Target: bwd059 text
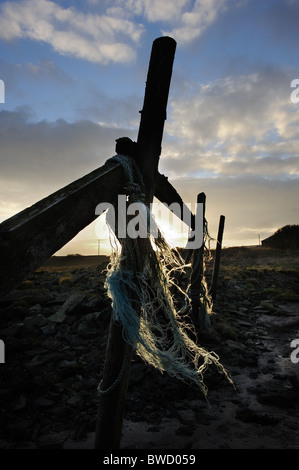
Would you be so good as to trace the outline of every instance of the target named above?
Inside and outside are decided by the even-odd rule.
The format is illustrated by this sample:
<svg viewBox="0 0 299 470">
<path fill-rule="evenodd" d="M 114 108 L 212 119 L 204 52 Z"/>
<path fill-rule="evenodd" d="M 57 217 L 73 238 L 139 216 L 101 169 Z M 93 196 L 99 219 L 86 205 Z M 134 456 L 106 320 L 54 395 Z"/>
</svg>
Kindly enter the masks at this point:
<svg viewBox="0 0 299 470">
<path fill-rule="evenodd" d="M 154 464 L 171 465 L 173 464 L 178 465 L 195 464 L 195 455 L 189 455 L 185 454 L 181 455 L 182 454 L 174 455 L 169 454 L 161 455 L 155 455 L 149 454 L 147 457 L 147 464 L 149 465 Z"/>
<path fill-rule="evenodd" d="M 103 460 L 103 465 L 125 465 L 134 468 L 136 464 L 143 464 L 145 463 L 149 465 L 159 464 L 166 465 L 190 465 L 195 464 L 195 455 L 179 454 L 171 455 L 173 454 L 148 454 L 147 457 L 141 458 L 134 456 L 117 456 L 110 454 L 109 456 L 105 456 Z"/>
</svg>

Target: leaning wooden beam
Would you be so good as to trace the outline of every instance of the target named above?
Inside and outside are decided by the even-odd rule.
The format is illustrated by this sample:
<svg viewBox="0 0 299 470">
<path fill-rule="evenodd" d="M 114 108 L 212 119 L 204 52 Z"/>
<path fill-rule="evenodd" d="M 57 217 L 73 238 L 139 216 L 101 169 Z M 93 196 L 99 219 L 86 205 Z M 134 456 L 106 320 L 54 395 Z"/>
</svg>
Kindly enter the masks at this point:
<svg viewBox="0 0 299 470">
<path fill-rule="evenodd" d="M 61 189 L 0 224 L 0 298 L 11 290 L 29 274 L 44 263 L 47 259 L 67 243 L 84 228 L 96 218 L 95 209 L 99 202 L 108 202 L 112 203 L 123 185 L 123 173 L 121 165 L 109 163 Z"/>
<path fill-rule="evenodd" d="M 168 206 L 176 202 L 179 206 L 181 211 L 181 218 L 183 221 L 183 214 L 185 214 L 186 218 L 184 221 L 193 231 L 195 227 L 195 216 L 188 207 L 183 201 L 181 197 L 174 187 L 169 183 L 168 178 L 164 175 L 158 174 L 158 178 L 155 191 L 155 196 L 159 201 Z"/>
<path fill-rule="evenodd" d="M 124 182 L 121 165 L 108 163 L 41 200 L 0 224 L 0 298 L 14 288 L 28 275 L 40 266 L 51 256 L 61 248 L 96 218 L 95 211 L 97 204 L 104 202 L 113 202 L 118 193 L 122 191 Z M 174 202 L 179 203 L 183 211 L 184 204 L 181 198 L 166 177 L 158 173 L 158 177 L 155 195 L 160 201 L 169 205 Z M 190 213 L 189 220 L 195 217 Z M 185 207 L 186 215 L 189 207 Z"/>
<path fill-rule="evenodd" d="M 222 242 L 224 227 L 225 220 L 225 216 L 221 215 L 220 217 L 218 230 L 217 241 L 215 256 L 214 266 L 212 279 L 210 293 L 212 297 L 212 299 L 214 302 L 216 298 L 217 288 L 218 278 L 220 263 L 221 256 Z"/>
<path fill-rule="evenodd" d="M 147 78 L 143 109 L 141 113 L 141 119 L 137 143 L 136 161 L 142 174 L 145 187 L 145 203 L 149 206 L 153 199 L 158 173 L 158 163 L 161 151 L 161 145 L 170 83 L 176 43 L 172 38 L 163 37 L 155 40 L 153 44 Z M 106 354 L 106 360 L 103 374 L 102 389 L 107 390 L 113 388 L 111 392 L 101 395 L 98 412 L 95 442 L 95 449 L 118 449 L 120 445 L 123 415 L 130 370 L 130 360 L 132 352 L 124 342 L 121 326 L 115 323 L 112 316 Z M 139 250 L 143 261 L 146 256 L 146 246 L 143 239 L 139 239 Z M 120 380 L 118 374 L 122 371 Z M 124 363 L 124 352 L 126 357 Z"/>
</svg>

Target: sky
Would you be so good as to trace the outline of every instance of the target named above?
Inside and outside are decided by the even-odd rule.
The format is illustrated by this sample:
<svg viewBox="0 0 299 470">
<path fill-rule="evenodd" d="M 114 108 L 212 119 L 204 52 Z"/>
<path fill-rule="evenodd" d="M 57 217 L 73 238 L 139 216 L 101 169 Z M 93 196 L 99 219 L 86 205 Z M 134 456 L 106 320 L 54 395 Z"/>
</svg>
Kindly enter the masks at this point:
<svg viewBox="0 0 299 470">
<path fill-rule="evenodd" d="M 0 222 L 102 165 L 115 153 L 115 140 L 126 135 L 136 142 L 153 39 L 165 35 L 174 38 L 177 43 L 159 166 L 159 171 L 167 176 L 187 204 L 194 206 L 198 192 L 206 193 L 206 215 L 210 235 L 216 239 L 220 214 L 225 216 L 223 246 L 256 245 L 286 224 L 299 224 L 299 159 L 299 79 L 299 2 L 295 0 L 103 0 L 68 1 L 31 0 L 10 1 L 0 0 Z M 105 254 L 109 248 L 105 219 L 102 215 L 98 220 L 82 231 L 56 254 Z M 167 225 L 168 213 L 162 213 L 159 222 L 172 243 L 183 246 L 188 231 L 179 225 Z"/>
</svg>

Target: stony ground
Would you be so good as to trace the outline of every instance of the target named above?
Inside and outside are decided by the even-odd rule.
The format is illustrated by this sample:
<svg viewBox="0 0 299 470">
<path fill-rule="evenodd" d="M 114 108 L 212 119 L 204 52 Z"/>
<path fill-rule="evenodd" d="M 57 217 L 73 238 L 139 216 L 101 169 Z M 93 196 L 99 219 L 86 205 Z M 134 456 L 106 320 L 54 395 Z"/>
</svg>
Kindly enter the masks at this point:
<svg viewBox="0 0 299 470">
<path fill-rule="evenodd" d="M 141 362 L 137 356 L 133 358 L 121 447 L 125 449 L 278 448 L 299 448 L 298 420 L 299 386 L 299 364 L 291 361 L 291 341 L 299 337 L 299 253 L 284 253 L 243 249 L 223 250 L 217 297 L 214 306 L 211 331 L 199 338 L 201 345 L 218 353 L 222 362 L 234 380 L 235 389 L 217 372 L 211 369 L 206 376 L 206 384 L 209 389 L 209 405 L 197 389 L 162 374 Z M 111 311 L 110 303 L 103 286 L 107 259 L 103 259 L 100 266 L 49 267 L 38 270 L 1 301 L 0 338 L 5 342 L 5 364 L 0 364 L 1 390 L 0 449 L 40 448 L 63 448 L 68 449 L 93 448 L 98 400 L 96 389 L 101 377 Z"/>
</svg>

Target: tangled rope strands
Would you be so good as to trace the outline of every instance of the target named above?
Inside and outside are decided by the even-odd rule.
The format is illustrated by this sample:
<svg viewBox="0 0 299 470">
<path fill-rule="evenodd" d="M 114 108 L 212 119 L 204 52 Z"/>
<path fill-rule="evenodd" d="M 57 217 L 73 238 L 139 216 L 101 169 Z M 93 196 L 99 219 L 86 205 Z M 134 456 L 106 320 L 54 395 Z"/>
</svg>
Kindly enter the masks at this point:
<svg viewBox="0 0 299 470">
<path fill-rule="evenodd" d="M 124 340 L 135 349 L 137 354 L 146 362 L 176 378 L 198 385 L 207 399 L 207 389 L 203 380 L 203 376 L 208 367 L 212 364 L 232 383 L 225 369 L 221 364 L 216 353 L 207 351 L 191 340 L 189 334 L 190 324 L 184 320 L 190 310 L 190 300 L 187 293 L 179 286 L 175 286 L 186 299 L 182 307 L 177 309 L 170 289 L 175 284 L 175 272 L 184 270 L 187 266 L 178 252 L 170 247 L 151 218 L 150 210 L 144 205 L 147 215 L 147 221 L 151 221 L 151 227 L 156 227 L 154 238 L 147 224 L 146 253 L 142 271 L 140 265 L 140 249 L 136 239 L 132 239 L 128 236 L 120 241 L 122 249 L 113 252 L 108 270 L 105 286 L 108 294 L 112 301 L 113 313 L 113 319 L 122 326 Z M 143 203 L 144 195 L 142 180 L 136 164 L 131 157 L 117 155 L 111 159 L 122 164 L 127 182 L 126 190 L 128 195 L 128 205 L 134 200 Z"/>
</svg>

